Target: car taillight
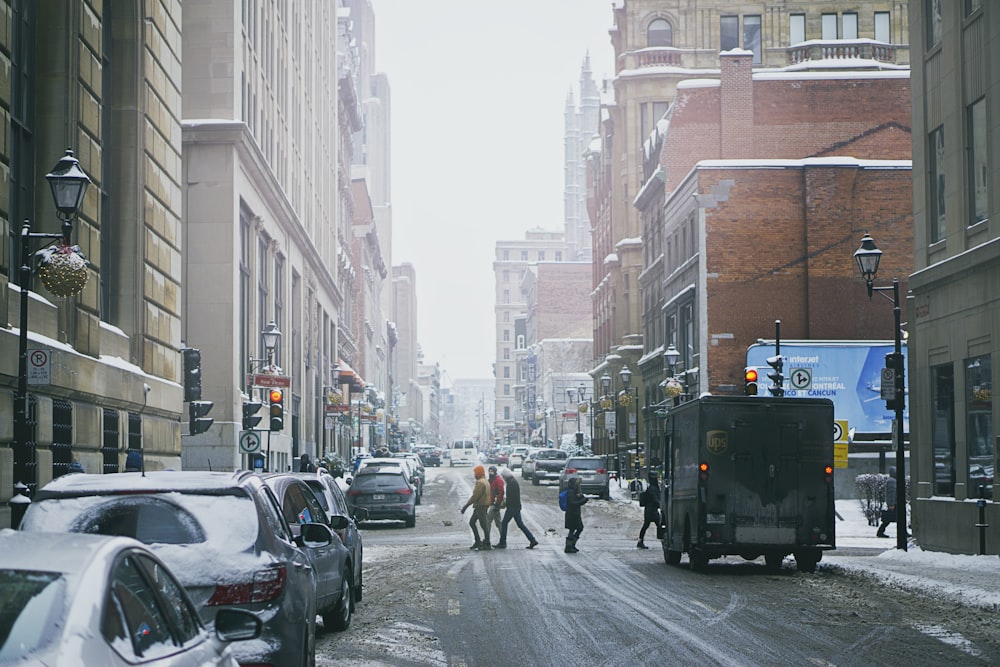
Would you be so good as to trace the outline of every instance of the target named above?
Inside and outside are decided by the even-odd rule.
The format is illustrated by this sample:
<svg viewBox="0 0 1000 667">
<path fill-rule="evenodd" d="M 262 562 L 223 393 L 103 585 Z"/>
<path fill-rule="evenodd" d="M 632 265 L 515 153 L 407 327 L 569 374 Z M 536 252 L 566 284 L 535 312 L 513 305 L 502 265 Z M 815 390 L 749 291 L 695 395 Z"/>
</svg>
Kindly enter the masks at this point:
<svg viewBox="0 0 1000 667">
<path fill-rule="evenodd" d="M 396 494 L 401 495 L 411 495 L 412 491 L 409 487 L 404 489 L 399 489 L 395 491 Z"/>
<path fill-rule="evenodd" d="M 564 471 L 568 474 L 573 474 L 577 472 L 577 469 L 572 468 L 568 468 Z"/>
<path fill-rule="evenodd" d="M 602 468 L 598 468 L 596 471 L 596 473 L 600 474 L 604 474 L 608 471 L 607 470 Z"/>
<path fill-rule="evenodd" d="M 361 495 L 362 491 L 355 489 L 349 489 L 346 495 L 351 497 Z"/>
<path fill-rule="evenodd" d="M 287 572 L 284 566 L 264 569 L 256 571 L 251 582 L 244 582 L 221 585 L 217 585 L 207 604 L 208 606 L 221 605 L 234 605 L 270 601 L 280 596 L 284 588 L 287 577 Z"/>
</svg>

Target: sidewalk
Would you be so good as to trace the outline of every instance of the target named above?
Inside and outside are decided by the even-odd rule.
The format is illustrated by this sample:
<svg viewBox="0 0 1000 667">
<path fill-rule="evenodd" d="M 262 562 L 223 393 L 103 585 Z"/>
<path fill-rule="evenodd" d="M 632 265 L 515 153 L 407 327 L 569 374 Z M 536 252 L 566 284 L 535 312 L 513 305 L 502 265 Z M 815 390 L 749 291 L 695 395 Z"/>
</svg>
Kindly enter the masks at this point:
<svg viewBox="0 0 1000 667">
<path fill-rule="evenodd" d="M 837 549 L 825 555 L 819 567 L 837 567 L 847 571 L 863 573 L 883 583 L 904 589 L 933 594 L 965 605 L 1000 611 L 1000 557 L 994 555 L 984 556 L 957 555 L 923 550 L 911 541 L 906 552 L 896 549 L 895 523 L 886 530 L 889 539 L 875 537 L 876 528 L 868 525 L 856 500 L 837 500 L 837 512 L 845 519 L 837 524 Z"/>
</svg>

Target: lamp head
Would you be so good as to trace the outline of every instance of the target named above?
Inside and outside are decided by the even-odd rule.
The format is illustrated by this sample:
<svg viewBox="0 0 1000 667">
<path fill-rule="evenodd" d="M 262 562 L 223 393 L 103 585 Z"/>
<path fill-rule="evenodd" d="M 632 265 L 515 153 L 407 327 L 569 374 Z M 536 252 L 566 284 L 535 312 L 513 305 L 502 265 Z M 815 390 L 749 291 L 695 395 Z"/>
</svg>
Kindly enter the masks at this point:
<svg viewBox="0 0 1000 667">
<path fill-rule="evenodd" d="M 672 342 L 671 342 L 663 354 L 671 373 L 672 374 L 680 357 L 680 353 Z"/>
<path fill-rule="evenodd" d="M 632 375 L 631 371 L 627 365 L 624 365 L 620 371 L 619 374 L 624 386 L 627 388 L 630 386 L 630 382 Z"/>
<path fill-rule="evenodd" d="M 79 166 L 79 162 L 74 156 L 72 150 L 67 149 L 66 153 L 46 176 L 49 183 L 59 219 L 68 223 L 77 217 L 88 187 L 91 182 L 88 176 Z"/>
<path fill-rule="evenodd" d="M 282 335 L 275 321 L 272 320 L 261 333 L 265 349 L 269 352 L 273 352 L 276 348 Z"/>
<path fill-rule="evenodd" d="M 861 245 L 854 255 L 862 277 L 867 283 L 870 298 L 872 294 L 872 286 L 879 267 L 882 251 L 878 249 L 872 237 L 866 233 L 861 241 Z"/>
<path fill-rule="evenodd" d="M 607 394 L 611 386 L 612 380 L 611 376 L 606 370 L 600 379 L 601 384 L 604 394 Z"/>
</svg>

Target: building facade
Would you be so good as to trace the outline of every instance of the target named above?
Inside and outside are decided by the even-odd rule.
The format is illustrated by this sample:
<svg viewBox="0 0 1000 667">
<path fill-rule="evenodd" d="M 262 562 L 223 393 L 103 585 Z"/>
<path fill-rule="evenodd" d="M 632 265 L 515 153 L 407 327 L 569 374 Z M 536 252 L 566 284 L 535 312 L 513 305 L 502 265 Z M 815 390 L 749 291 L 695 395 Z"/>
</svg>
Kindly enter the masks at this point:
<svg viewBox="0 0 1000 667">
<path fill-rule="evenodd" d="M 1000 102 L 1000 88 L 993 66 L 1000 58 L 1000 8 L 994 3 L 973 0 L 957 3 L 923 1 L 910 3 L 911 48 L 913 52 L 914 272 L 909 278 L 908 312 L 911 448 L 910 493 L 913 532 L 923 548 L 958 553 L 982 553 L 978 523 L 1000 525 L 994 485 L 998 446 L 996 425 L 1000 416 L 991 395 L 1000 371 L 991 362 L 1000 355 L 1000 199 L 994 195 L 1000 182 L 1000 171 L 991 156 L 1000 154 L 1000 127 L 994 110 Z M 984 553 L 1000 554 L 1000 544 L 990 536 Z M 889 280 L 896 274 L 879 269 L 879 282 Z"/>
</svg>

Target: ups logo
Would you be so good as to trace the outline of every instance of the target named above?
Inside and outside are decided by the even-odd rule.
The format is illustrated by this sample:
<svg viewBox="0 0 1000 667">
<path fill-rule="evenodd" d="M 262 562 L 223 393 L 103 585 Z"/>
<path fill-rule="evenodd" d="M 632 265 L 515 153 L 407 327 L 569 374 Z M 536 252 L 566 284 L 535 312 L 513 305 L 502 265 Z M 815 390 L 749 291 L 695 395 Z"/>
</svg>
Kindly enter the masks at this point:
<svg viewBox="0 0 1000 667">
<path fill-rule="evenodd" d="M 715 430 L 706 432 L 706 448 L 711 454 L 718 455 L 724 453 L 728 447 L 728 432 L 724 430 Z"/>
</svg>

